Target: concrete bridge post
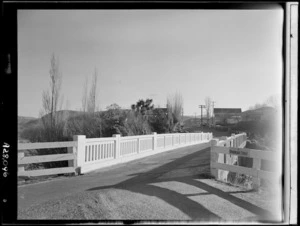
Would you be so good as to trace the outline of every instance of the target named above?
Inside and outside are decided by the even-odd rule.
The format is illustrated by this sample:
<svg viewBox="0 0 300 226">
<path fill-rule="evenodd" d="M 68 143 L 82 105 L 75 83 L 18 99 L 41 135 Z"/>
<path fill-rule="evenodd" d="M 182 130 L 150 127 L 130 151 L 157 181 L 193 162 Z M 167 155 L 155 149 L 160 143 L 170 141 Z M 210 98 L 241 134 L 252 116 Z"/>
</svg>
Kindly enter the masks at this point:
<svg viewBox="0 0 300 226">
<path fill-rule="evenodd" d="M 115 159 L 119 158 L 120 154 L 120 143 L 121 135 L 119 134 L 115 134 L 112 136 L 116 138 L 115 143 L 114 157 Z"/>
<path fill-rule="evenodd" d="M 85 161 L 85 148 L 86 136 L 84 135 L 75 135 L 74 137 L 73 135 L 73 140 L 76 141 L 77 141 L 77 147 L 76 156 L 77 162 L 75 162 L 74 167 L 76 167 L 75 171 L 76 171 L 77 174 L 81 174 L 81 167 L 84 165 Z"/>
<path fill-rule="evenodd" d="M 151 133 L 153 134 L 153 149 L 154 151 L 157 147 L 157 133 L 155 132 Z"/>
</svg>

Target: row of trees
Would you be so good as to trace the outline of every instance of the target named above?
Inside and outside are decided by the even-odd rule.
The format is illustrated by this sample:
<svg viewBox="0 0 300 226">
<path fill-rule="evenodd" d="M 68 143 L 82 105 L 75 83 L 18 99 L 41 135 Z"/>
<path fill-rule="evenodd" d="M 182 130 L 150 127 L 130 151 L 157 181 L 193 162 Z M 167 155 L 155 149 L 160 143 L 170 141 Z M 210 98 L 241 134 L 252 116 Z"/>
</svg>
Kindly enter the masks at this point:
<svg viewBox="0 0 300 226">
<path fill-rule="evenodd" d="M 97 97 L 97 79 L 98 76 L 96 68 L 90 85 L 88 88 L 88 78 L 86 78 L 83 88 L 82 101 L 82 112 L 71 116 L 62 115 L 63 96 L 61 93 L 62 75 L 59 68 L 59 62 L 53 53 L 51 60 L 50 79 L 50 89 L 43 92 L 42 103 L 42 109 L 40 113 L 41 119 L 41 124 L 23 131 L 23 137 L 33 142 L 45 142 L 71 140 L 74 134 L 83 134 L 89 137 L 110 137 L 114 134 L 120 134 L 123 136 L 149 134 L 153 132 L 161 133 L 176 132 L 182 131 L 181 124 L 181 117 L 183 113 L 183 100 L 182 95 L 178 92 L 167 97 L 167 104 L 166 108 L 154 108 L 153 99 L 139 99 L 136 103 L 131 105 L 131 109 L 123 109 L 115 103 L 108 106 L 105 111 L 96 111 Z"/>
</svg>

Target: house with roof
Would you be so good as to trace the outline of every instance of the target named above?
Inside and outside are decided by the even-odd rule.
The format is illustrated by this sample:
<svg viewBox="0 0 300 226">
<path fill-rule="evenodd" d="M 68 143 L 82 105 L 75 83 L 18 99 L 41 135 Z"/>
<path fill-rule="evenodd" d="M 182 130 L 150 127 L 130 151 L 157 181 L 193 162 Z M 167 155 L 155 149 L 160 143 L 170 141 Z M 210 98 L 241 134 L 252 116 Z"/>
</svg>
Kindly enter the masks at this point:
<svg viewBox="0 0 300 226">
<path fill-rule="evenodd" d="M 234 124 L 235 124 L 242 120 L 241 114 L 242 112 L 241 108 L 214 108 L 213 112 L 214 114 L 214 125 Z"/>
</svg>

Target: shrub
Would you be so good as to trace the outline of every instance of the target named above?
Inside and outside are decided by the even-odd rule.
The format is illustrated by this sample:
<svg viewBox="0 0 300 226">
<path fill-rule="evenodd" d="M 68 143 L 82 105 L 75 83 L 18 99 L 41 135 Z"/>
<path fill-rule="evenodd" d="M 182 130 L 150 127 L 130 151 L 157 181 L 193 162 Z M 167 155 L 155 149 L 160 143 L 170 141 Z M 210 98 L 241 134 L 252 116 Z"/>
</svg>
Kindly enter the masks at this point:
<svg viewBox="0 0 300 226">
<path fill-rule="evenodd" d="M 66 131 L 67 135 L 69 139 L 72 139 L 73 135 L 86 135 L 87 138 L 92 138 L 101 137 L 102 135 L 102 127 L 101 122 L 100 115 L 95 113 L 82 113 L 82 114 L 75 116 L 69 118 L 67 122 Z"/>
<path fill-rule="evenodd" d="M 128 132 L 125 127 L 126 116 L 126 112 L 116 105 L 117 106 L 110 105 L 111 106 L 107 107 L 107 111 L 101 113 L 102 124 L 102 135 L 105 137 L 111 137 L 115 134 L 120 134 L 123 136 L 127 136 Z"/>
<path fill-rule="evenodd" d="M 131 111 L 129 113 L 128 111 L 127 117 L 125 123 L 125 127 L 127 131 L 129 136 L 132 135 L 142 135 L 151 134 L 151 128 L 148 122 L 144 116 L 142 114 Z"/>
</svg>

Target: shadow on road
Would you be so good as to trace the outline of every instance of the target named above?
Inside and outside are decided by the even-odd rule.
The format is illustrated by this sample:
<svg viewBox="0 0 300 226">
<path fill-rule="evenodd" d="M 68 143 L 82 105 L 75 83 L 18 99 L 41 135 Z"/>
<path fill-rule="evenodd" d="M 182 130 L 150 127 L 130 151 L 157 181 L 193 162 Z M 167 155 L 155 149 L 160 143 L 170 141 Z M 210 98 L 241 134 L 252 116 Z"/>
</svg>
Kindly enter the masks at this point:
<svg viewBox="0 0 300 226">
<path fill-rule="evenodd" d="M 210 209 L 205 205 L 191 199 L 194 196 L 215 196 L 219 199 L 225 200 L 225 202 L 229 202 L 242 209 L 251 213 L 255 217 L 248 217 L 248 220 L 254 220 L 262 222 L 269 221 L 274 218 L 270 212 L 242 199 L 233 196 L 234 193 L 247 193 L 252 191 L 241 191 L 225 192 L 208 184 L 201 181 L 201 180 L 209 178 L 207 174 L 209 171 L 210 148 L 204 149 L 174 160 L 170 162 L 145 173 L 131 174 L 127 176 L 135 176 L 132 178 L 112 186 L 101 186 L 88 189 L 88 191 L 93 191 L 111 188 L 121 189 L 150 196 L 155 196 L 180 210 L 187 215 L 194 221 L 212 221 L 216 222 L 225 221 L 221 216 L 217 214 L 210 208 Z M 153 185 L 154 183 L 167 183 L 169 182 L 183 184 L 194 187 L 205 192 L 193 194 L 186 194 L 175 191 L 170 188 Z M 197 166 L 200 167 L 195 175 L 181 176 L 179 171 L 186 170 L 191 170 Z M 208 204 L 213 205 L 217 207 L 219 203 Z M 233 214 L 239 215 L 239 213 L 237 212 Z M 173 174 L 169 172 L 174 172 Z"/>
</svg>

